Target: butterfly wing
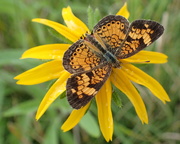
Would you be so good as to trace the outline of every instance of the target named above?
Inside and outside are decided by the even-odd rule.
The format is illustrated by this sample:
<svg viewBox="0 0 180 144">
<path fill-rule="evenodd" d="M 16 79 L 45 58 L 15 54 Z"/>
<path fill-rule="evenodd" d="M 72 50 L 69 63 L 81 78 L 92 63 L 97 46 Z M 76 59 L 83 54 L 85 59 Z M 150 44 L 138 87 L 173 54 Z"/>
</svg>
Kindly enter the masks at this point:
<svg viewBox="0 0 180 144">
<path fill-rule="evenodd" d="M 126 37 L 127 31 L 128 33 L 129 23 L 126 18 L 123 17 L 119 15 L 110 15 L 105 17 L 101 20 L 95 26 L 93 30 L 93 34 L 97 41 L 105 48 L 113 54 L 116 50 L 116 49 L 120 47 Z"/>
<path fill-rule="evenodd" d="M 102 66 L 87 72 L 84 72 L 72 75 L 68 80 L 67 83 L 66 87 L 67 91 L 67 97 L 70 104 L 73 108 L 78 109 L 79 109 L 87 104 L 97 93 L 110 75 L 112 69 L 111 65 L 108 65 L 106 64 Z"/>
<path fill-rule="evenodd" d="M 75 43 L 70 46 L 68 50 L 64 53 L 63 61 L 63 65 L 66 70 L 71 73 L 77 73 L 87 71 L 92 69 L 100 64 L 104 60 L 102 55 L 94 50 L 94 46 L 90 43 L 87 41 L 83 39 L 82 39 L 80 40 L 79 40 Z"/>
<path fill-rule="evenodd" d="M 146 47 L 153 43 L 156 40 L 162 35 L 164 30 L 163 26 L 158 23 L 154 21 L 144 20 L 137 20 L 133 22 L 132 23 L 128 31 L 127 36 L 125 41 L 121 47 L 117 52 L 116 55 L 119 59 L 123 59 L 131 56 L 135 54 Z"/>
</svg>

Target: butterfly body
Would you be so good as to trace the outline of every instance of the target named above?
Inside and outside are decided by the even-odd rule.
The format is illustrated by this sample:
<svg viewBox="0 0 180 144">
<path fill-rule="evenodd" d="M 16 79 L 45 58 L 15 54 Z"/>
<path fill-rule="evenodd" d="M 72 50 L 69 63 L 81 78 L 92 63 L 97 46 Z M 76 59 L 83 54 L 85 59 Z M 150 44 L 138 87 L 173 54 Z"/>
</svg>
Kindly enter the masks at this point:
<svg viewBox="0 0 180 144">
<path fill-rule="evenodd" d="M 94 38 L 93 33 L 92 35 L 86 34 L 86 40 L 90 41 L 98 50 L 99 48 L 99 54 L 101 54 L 101 58 L 102 57 L 106 58 L 104 59 L 104 63 L 105 61 L 109 64 L 116 68 L 120 67 L 120 62 L 112 52 L 108 50 L 112 50 L 110 49 L 108 49 L 102 45 Z"/>
</svg>

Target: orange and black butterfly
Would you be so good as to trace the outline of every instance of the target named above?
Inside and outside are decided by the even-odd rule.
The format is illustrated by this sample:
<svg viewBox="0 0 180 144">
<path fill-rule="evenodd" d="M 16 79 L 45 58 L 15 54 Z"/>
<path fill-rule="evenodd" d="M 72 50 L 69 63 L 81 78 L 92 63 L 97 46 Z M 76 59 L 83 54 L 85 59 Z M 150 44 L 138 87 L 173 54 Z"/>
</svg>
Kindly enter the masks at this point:
<svg viewBox="0 0 180 144">
<path fill-rule="evenodd" d="M 65 53 L 63 59 L 63 65 L 66 70 L 72 74 L 70 78 L 68 79 L 66 88 L 67 90 L 67 97 L 70 104 L 73 108 L 78 109 L 86 105 L 97 93 L 110 75 L 112 68 L 117 68 L 121 67 L 120 59 L 124 59 L 130 57 L 151 44 L 162 35 L 164 30 L 163 26 L 158 23 L 154 21 L 146 20 L 136 20 L 129 25 L 129 23 L 127 19 L 119 15 L 110 15 L 105 17 L 101 20 L 95 25 L 91 34 L 86 34 L 85 38 L 79 40 L 70 46 L 68 50 Z"/>
</svg>

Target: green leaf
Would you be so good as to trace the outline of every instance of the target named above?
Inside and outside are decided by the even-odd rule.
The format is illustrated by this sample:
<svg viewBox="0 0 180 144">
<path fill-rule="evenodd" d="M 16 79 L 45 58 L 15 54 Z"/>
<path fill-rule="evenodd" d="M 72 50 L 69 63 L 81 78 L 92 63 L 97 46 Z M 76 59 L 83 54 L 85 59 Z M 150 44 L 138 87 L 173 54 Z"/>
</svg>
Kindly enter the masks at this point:
<svg viewBox="0 0 180 144">
<path fill-rule="evenodd" d="M 5 85 L 3 81 L 1 79 L 0 82 L 0 113 L 2 113 L 3 106 L 3 102 L 5 97 Z"/>
<path fill-rule="evenodd" d="M 97 138 L 98 137 L 100 136 L 100 132 L 99 127 L 97 123 L 97 119 L 96 121 L 95 119 L 91 114 L 89 111 L 88 114 L 87 112 L 81 120 L 80 123 L 79 123 L 82 128 L 90 135 Z"/>
<path fill-rule="evenodd" d="M 91 31 L 95 25 L 96 25 L 100 18 L 100 16 L 99 9 L 95 9 L 95 11 L 89 6 L 87 10 L 88 18 L 88 26 Z"/>
<path fill-rule="evenodd" d="M 19 61 L 19 59 L 22 53 L 22 50 L 13 49 L 9 49 L 7 50 L 1 50 L 0 55 L 1 60 L 0 61 L 0 65 L 10 64 L 14 64 Z"/>
<path fill-rule="evenodd" d="M 57 118 L 54 120 L 52 121 L 54 122 L 51 121 L 48 126 L 46 133 L 43 140 L 43 144 L 57 144 L 58 142 L 58 135 L 60 130 L 59 129 L 59 125 L 58 127 L 59 123 L 59 122 Z"/>
<path fill-rule="evenodd" d="M 88 18 L 88 26 L 90 30 L 92 30 L 94 26 L 94 20 L 93 11 L 91 6 L 89 6 L 87 10 Z"/>
<path fill-rule="evenodd" d="M 39 101 L 35 100 L 31 100 L 24 102 L 17 105 L 5 111 L 3 114 L 4 117 L 9 117 L 13 116 L 26 114 L 30 112 L 32 112 L 36 110 L 38 105 L 39 105 Z"/>
<path fill-rule="evenodd" d="M 66 97 L 66 90 L 60 95 L 60 99 L 64 99 L 62 98 Z"/>
<path fill-rule="evenodd" d="M 101 18 L 102 19 L 100 12 L 98 8 L 96 8 L 94 12 L 94 25 L 98 23 L 98 20 L 99 22 Z"/>
<path fill-rule="evenodd" d="M 70 131 L 66 132 L 62 132 L 60 129 L 59 131 L 61 132 L 60 134 L 60 138 L 63 144 L 74 144 L 74 141 L 72 133 Z"/>
<path fill-rule="evenodd" d="M 119 89 L 114 86 L 113 87 L 113 91 L 112 98 L 116 105 L 120 108 L 123 106 L 122 103 L 122 101 L 120 97 L 122 95 L 124 95 Z"/>
<path fill-rule="evenodd" d="M 0 143 L 2 144 L 6 142 L 4 141 L 8 142 L 6 140 L 7 136 L 6 139 L 4 136 L 7 132 L 6 127 L 7 129 L 7 121 L 5 119 L 1 119 L 0 117 L 0 128 L 1 126 L 0 131 Z"/>
</svg>

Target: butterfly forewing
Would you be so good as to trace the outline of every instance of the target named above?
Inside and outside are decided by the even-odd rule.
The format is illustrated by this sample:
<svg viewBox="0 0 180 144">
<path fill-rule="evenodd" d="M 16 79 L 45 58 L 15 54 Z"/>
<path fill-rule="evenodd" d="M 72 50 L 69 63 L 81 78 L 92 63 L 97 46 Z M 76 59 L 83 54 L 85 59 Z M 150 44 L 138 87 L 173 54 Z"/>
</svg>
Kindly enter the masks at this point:
<svg viewBox="0 0 180 144">
<path fill-rule="evenodd" d="M 117 15 L 109 15 L 98 22 L 96 26 L 94 27 L 93 32 L 94 37 L 100 42 L 102 46 L 105 45 L 104 49 L 105 48 L 109 51 L 113 53 L 114 53 L 115 49 L 119 47 L 120 47 L 126 36 L 127 30 L 128 32 L 129 22 L 124 17 Z"/>
<path fill-rule="evenodd" d="M 87 71 L 92 69 L 97 66 L 101 63 L 102 63 L 103 57 L 92 49 L 91 47 L 90 49 L 90 44 L 88 44 L 88 42 L 82 39 L 80 40 L 79 40 L 71 46 L 69 48 L 65 53 L 63 59 L 63 65 L 66 70 L 71 73 L 77 73 Z M 98 54 L 98 56 L 96 55 Z"/>
</svg>

